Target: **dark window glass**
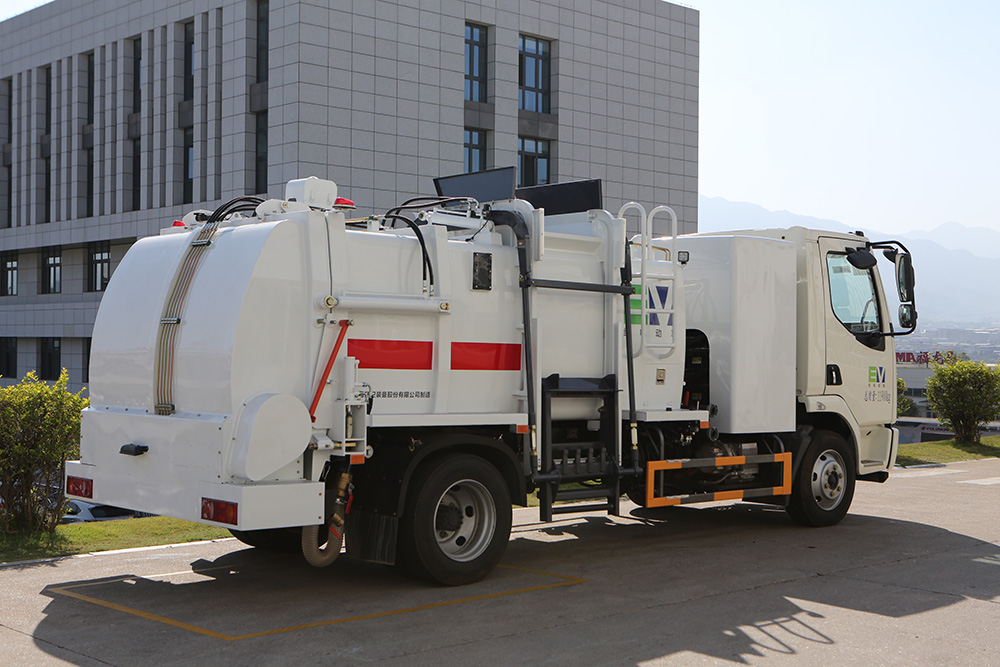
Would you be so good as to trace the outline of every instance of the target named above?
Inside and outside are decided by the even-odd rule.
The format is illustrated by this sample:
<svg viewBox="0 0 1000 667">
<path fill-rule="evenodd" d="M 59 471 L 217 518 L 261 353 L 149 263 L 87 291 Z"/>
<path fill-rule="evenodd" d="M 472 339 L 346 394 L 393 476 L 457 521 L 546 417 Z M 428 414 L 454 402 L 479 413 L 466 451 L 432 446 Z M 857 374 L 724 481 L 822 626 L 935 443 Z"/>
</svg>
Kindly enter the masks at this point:
<svg viewBox="0 0 1000 667">
<path fill-rule="evenodd" d="M 7 378 L 17 378 L 17 338 L 9 337 L 2 337 L 0 340 L 0 376 Z"/>
<path fill-rule="evenodd" d="M 132 54 L 132 112 L 138 114 L 141 110 L 142 64 L 142 41 L 140 37 L 137 37 L 132 40 L 133 53 Z"/>
<path fill-rule="evenodd" d="M 131 210 L 135 211 L 141 209 L 141 139 L 136 139 L 131 142 L 132 146 L 131 165 Z"/>
<path fill-rule="evenodd" d="M 40 338 L 38 343 L 39 367 L 39 378 L 43 380 L 50 381 L 57 380 L 61 369 L 61 359 L 60 350 L 61 342 L 60 338 Z"/>
<path fill-rule="evenodd" d="M 468 173 L 482 171 L 486 169 L 486 131 L 473 129 L 465 129 L 464 134 L 464 172 Z"/>
<path fill-rule="evenodd" d="M 110 278 L 110 243 L 107 241 L 91 242 L 88 246 L 88 292 L 104 291 Z"/>
<path fill-rule="evenodd" d="M 0 254 L 0 296 L 15 296 L 17 293 L 18 281 L 18 257 L 16 251 L 9 251 Z"/>
<path fill-rule="evenodd" d="M 43 161 L 43 170 L 42 179 L 43 197 L 42 206 L 39 219 L 39 223 L 48 223 L 51 219 L 52 196 L 51 169 L 51 159 L 46 157 Z"/>
<path fill-rule="evenodd" d="M 184 63 L 183 100 L 192 100 L 194 95 L 194 23 L 191 21 L 184 24 Z"/>
<path fill-rule="evenodd" d="M 5 131 L 3 141 L 3 143 L 11 143 L 13 135 L 13 80 L 8 78 L 5 82 L 6 103 L 7 107 Z M 8 167 L 4 169 L 6 185 L 5 225 L 8 229 L 13 226 L 13 172 L 12 168 Z"/>
<path fill-rule="evenodd" d="M 86 190 L 85 197 L 85 216 L 90 217 L 94 216 L 95 208 L 95 176 L 94 153 L 94 149 L 85 149 L 85 186 Z"/>
<path fill-rule="evenodd" d="M 61 249 L 57 247 L 44 250 L 42 255 L 40 288 L 41 294 L 55 294 L 61 292 Z"/>
<path fill-rule="evenodd" d="M 194 167 L 194 140 L 193 129 L 189 128 L 184 130 L 183 165 L 183 203 L 187 204 L 192 203 L 193 199 Z"/>
<path fill-rule="evenodd" d="M 472 24 L 465 24 L 465 86 L 464 99 L 477 102 L 487 102 L 486 62 L 487 50 L 487 27 Z"/>
<path fill-rule="evenodd" d="M 91 356 L 91 352 L 92 338 L 83 338 L 83 353 L 82 382 L 89 383 L 89 368 Z"/>
<path fill-rule="evenodd" d="M 523 137 L 518 139 L 518 186 L 522 187 L 548 184 L 550 180 L 550 141 Z"/>
<path fill-rule="evenodd" d="M 53 104 L 52 75 L 52 67 L 44 67 L 44 84 L 45 88 L 44 95 L 45 111 L 44 130 L 44 134 L 50 134 L 52 125 L 52 108 Z"/>
<path fill-rule="evenodd" d="M 257 0 L 256 33 L 256 78 L 257 82 L 267 81 L 269 64 L 268 60 L 269 42 L 269 4 L 267 0 Z"/>
<path fill-rule="evenodd" d="M 519 109 L 544 113 L 550 113 L 550 61 L 551 43 L 547 40 L 521 35 L 519 42 Z"/>
<path fill-rule="evenodd" d="M 87 55 L 87 81 L 86 104 L 86 124 L 93 124 L 95 115 L 95 57 L 93 52 Z"/>
<path fill-rule="evenodd" d="M 268 186 L 267 176 L 268 158 L 268 116 L 267 112 L 261 112 L 256 114 L 255 147 L 255 194 L 266 194 Z"/>
</svg>

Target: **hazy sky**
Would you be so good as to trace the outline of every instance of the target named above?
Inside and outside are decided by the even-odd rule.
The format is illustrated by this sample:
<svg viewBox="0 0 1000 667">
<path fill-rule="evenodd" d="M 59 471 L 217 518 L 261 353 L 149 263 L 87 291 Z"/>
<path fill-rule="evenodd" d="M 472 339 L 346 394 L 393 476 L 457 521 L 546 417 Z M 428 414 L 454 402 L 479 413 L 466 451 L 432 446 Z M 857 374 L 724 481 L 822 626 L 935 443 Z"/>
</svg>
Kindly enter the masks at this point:
<svg viewBox="0 0 1000 667">
<path fill-rule="evenodd" d="M 756 203 L 767 208 L 838 220 L 848 225 L 897 232 L 931 228 L 948 221 L 1000 229 L 1000 32 L 1000 3 L 993 0 L 836 0 L 684 0 L 701 12 L 700 145 L 700 193 Z M 2 0 L 0 20 L 44 3 L 36 0 Z"/>
</svg>

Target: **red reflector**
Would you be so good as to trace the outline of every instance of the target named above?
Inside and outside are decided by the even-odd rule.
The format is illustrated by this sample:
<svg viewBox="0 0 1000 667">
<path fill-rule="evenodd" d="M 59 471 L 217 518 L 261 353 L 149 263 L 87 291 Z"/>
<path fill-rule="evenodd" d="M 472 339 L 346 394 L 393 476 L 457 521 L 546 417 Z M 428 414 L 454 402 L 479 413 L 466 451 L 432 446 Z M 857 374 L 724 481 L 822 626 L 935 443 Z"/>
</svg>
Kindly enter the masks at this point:
<svg viewBox="0 0 1000 667">
<path fill-rule="evenodd" d="M 233 525 L 238 525 L 238 504 L 231 502 L 214 499 L 202 498 L 202 506 L 201 517 L 205 520 Z"/>
<path fill-rule="evenodd" d="M 336 206 L 344 206 L 355 207 L 355 203 L 351 200 L 341 197 L 336 197 L 334 204 Z"/>
<path fill-rule="evenodd" d="M 83 497 L 93 499 L 93 480 L 79 477 L 68 476 L 66 483 L 66 494 L 69 495 Z"/>
<path fill-rule="evenodd" d="M 173 227 L 182 227 L 186 226 L 184 222 L 180 220 L 174 220 L 172 224 Z"/>
</svg>

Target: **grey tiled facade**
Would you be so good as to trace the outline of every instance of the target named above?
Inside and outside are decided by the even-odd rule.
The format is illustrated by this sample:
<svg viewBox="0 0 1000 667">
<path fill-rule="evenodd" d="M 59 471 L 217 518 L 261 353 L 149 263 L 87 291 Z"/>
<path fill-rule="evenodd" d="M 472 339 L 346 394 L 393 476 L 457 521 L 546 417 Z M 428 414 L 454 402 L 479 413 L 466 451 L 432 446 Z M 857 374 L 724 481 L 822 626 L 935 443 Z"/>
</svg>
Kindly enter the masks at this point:
<svg viewBox="0 0 1000 667">
<path fill-rule="evenodd" d="M 194 208 L 212 208 L 235 196 L 257 192 L 259 126 L 266 126 L 266 194 L 280 197 L 287 180 L 311 175 L 334 180 L 362 213 L 381 212 L 411 196 L 433 193 L 432 178 L 463 171 L 463 128 L 485 130 L 487 168 L 518 164 L 518 136 L 550 140 L 550 182 L 602 178 L 606 209 L 615 211 L 627 200 L 674 206 L 685 232 L 695 231 L 697 216 L 698 102 L 698 12 L 658 0 L 368 0 L 271 0 L 267 5 L 267 68 L 258 73 L 257 0 L 58 0 L 0 24 L 0 252 L 17 260 L 17 295 L 0 296 L 0 339 L 16 339 L 16 377 L 38 368 L 41 339 L 60 338 L 60 364 L 69 370 L 73 389 L 85 384 L 85 353 L 101 295 L 88 284 L 90 243 L 108 240 L 112 271 L 134 239 L 152 234 Z M 522 34 L 551 41 L 551 114 L 519 110 L 519 38 Z M 486 27 L 486 101 L 464 100 L 464 33 L 466 22 Z M 60 293 L 43 294 L 43 252 L 53 246 L 62 250 Z M 141 54 L 138 81 L 133 66 L 136 53 Z"/>
</svg>

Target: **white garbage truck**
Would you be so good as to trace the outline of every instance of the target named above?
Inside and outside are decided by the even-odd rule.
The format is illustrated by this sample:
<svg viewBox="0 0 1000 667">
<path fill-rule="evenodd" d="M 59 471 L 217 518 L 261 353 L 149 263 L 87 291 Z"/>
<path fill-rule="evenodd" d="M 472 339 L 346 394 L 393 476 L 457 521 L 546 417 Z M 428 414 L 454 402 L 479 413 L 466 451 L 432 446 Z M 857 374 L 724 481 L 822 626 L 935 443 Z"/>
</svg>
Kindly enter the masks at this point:
<svg viewBox="0 0 1000 667">
<path fill-rule="evenodd" d="M 898 241 L 873 242 L 861 235 L 792 228 L 678 236 L 673 210 L 630 203 L 614 215 L 580 194 L 580 184 L 559 184 L 496 197 L 444 196 L 412 199 L 381 215 L 357 217 L 334 183 L 312 177 L 288 182 L 283 200 L 239 197 L 211 212 L 198 210 L 131 247 L 110 280 L 94 327 L 90 367 L 90 406 L 82 415 L 81 459 L 67 464 L 66 495 L 229 528 L 242 542 L 265 549 L 294 544 L 313 566 L 330 565 L 342 551 L 451 586 L 479 580 L 499 562 L 509 539 L 513 509 L 537 491 L 542 521 L 563 513 L 598 510 L 618 514 L 623 496 L 646 508 L 724 499 L 780 504 L 796 522 L 813 526 L 835 525 L 849 511 L 856 480 L 885 481 L 897 450 L 894 336 L 912 332 L 916 323 L 911 256 Z M 894 319 L 876 267 L 878 254 L 892 267 L 900 306 Z M 651 233 L 661 220 L 670 233 Z"/>
</svg>

